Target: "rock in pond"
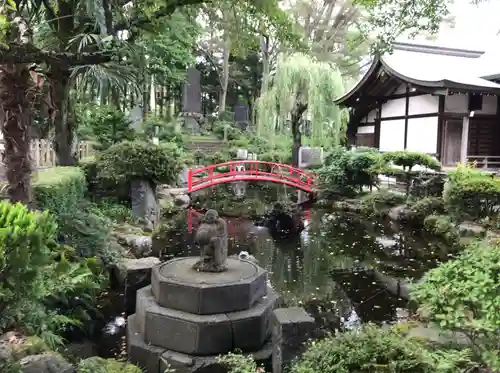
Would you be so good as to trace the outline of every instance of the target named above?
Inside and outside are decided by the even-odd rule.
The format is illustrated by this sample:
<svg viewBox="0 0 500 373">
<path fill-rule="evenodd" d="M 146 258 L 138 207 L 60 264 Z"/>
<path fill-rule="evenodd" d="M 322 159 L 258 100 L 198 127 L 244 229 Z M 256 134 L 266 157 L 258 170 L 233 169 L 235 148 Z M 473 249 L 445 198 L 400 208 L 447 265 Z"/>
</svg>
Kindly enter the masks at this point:
<svg viewBox="0 0 500 373">
<path fill-rule="evenodd" d="M 151 254 L 152 246 L 152 236 L 146 236 L 131 234 L 126 234 L 124 235 L 117 235 L 117 240 L 119 244 L 128 248 L 135 258 L 141 258 L 147 256 Z"/>
<path fill-rule="evenodd" d="M 75 369 L 70 363 L 66 361 L 61 357 L 55 354 L 48 354 L 31 355 L 24 357 L 19 362 L 21 366 L 21 372 L 24 373 L 75 373 Z"/>
<path fill-rule="evenodd" d="M 486 233 L 486 229 L 480 225 L 476 223 L 472 222 L 464 222 L 459 225 L 459 230 L 461 235 L 464 236 L 480 237 L 485 235 Z"/>
</svg>

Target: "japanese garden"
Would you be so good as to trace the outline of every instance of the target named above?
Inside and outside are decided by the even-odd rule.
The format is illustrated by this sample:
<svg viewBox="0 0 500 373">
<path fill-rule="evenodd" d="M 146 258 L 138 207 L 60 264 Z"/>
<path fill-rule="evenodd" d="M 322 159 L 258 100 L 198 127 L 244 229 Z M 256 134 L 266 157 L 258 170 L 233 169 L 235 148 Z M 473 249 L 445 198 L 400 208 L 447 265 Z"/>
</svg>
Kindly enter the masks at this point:
<svg viewBox="0 0 500 373">
<path fill-rule="evenodd" d="M 2 160 L 0 174 L 0 373 L 283 373 L 500 373 L 500 144 L 500 77 L 498 52 L 463 45 L 446 47 L 435 42 L 443 28 L 455 28 L 454 2 L 429 0 L 222 0 L 104 1 L 5 0 L 0 8 L 0 111 Z"/>
</svg>

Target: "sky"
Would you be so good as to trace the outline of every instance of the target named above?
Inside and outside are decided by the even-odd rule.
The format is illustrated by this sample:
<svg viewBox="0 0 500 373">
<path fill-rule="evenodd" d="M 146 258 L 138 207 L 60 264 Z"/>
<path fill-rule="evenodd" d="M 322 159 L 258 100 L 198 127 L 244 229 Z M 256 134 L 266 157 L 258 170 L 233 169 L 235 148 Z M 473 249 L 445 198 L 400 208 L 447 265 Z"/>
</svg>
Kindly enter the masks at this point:
<svg viewBox="0 0 500 373">
<path fill-rule="evenodd" d="M 500 48 L 500 37 L 496 36 L 500 29 L 500 0 L 489 0 L 477 5 L 470 4 L 470 0 L 455 0 L 455 4 L 449 9 L 455 17 L 455 26 L 453 29 L 447 28 L 443 28 L 440 32 L 436 41 L 436 44 L 450 47 L 483 50 L 487 50 L 496 46 Z"/>
</svg>

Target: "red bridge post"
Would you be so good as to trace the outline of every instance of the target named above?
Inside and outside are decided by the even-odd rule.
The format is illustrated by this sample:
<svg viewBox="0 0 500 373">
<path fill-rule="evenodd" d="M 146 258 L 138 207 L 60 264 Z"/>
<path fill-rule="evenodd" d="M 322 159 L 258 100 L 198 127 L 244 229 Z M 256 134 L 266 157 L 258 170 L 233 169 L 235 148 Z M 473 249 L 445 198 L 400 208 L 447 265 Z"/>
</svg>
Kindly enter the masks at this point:
<svg viewBox="0 0 500 373">
<path fill-rule="evenodd" d="M 193 172 L 192 168 L 189 168 L 188 171 L 188 193 L 191 193 L 192 189 L 193 180 Z"/>
</svg>

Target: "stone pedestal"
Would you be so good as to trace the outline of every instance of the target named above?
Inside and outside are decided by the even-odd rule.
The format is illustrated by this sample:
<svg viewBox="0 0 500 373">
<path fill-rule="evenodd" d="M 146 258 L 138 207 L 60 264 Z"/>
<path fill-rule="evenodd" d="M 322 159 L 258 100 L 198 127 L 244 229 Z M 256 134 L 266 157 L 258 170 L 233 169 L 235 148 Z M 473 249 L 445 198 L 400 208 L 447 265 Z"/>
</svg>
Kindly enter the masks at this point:
<svg viewBox="0 0 500 373">
<path fill-rule="evenodd" d="M 272 347 L 273 345 L 272 361 L 273 373 L 282 373 L 284 368 L 296 357 L 304 351 L 305 347 L 305 343 L 310 338 L 315 325 L 314 320 L 302 307 L 292 307 L 290 308 L 283 308 L 277 309 L 273 312 L 272 323 Z"/>
<path fill-rule="evenodd" d="M 272 350 L 271 345 L 271 319 L 274 309 L 278 302 L 278 295 L 272 290 L 267 288 L 267 272 L 252 262 L 232 258 L 228 258 L 228 271 L 221 273 L 207 273 L 194 271 L 192 267 L 198 257 L 175 259 L 154 267 L 152 271 L 151 286 L 144 287 L 137 292 L 136 313 L 128 318 L 128 345 L 129 359 L 143 368 L 146 373 L 161 373 L 169 365 L 179 373 L 199 372 L 203 368 L 218 371 L 216 359 L 218 355 L 237 350 L 253 354 L 256 359 L 262 361 L 270 358 Z"/>
</svg>

